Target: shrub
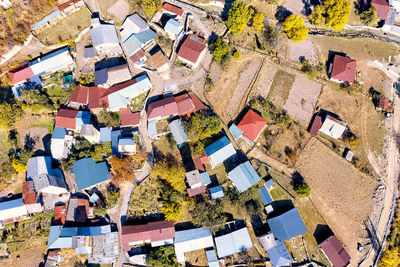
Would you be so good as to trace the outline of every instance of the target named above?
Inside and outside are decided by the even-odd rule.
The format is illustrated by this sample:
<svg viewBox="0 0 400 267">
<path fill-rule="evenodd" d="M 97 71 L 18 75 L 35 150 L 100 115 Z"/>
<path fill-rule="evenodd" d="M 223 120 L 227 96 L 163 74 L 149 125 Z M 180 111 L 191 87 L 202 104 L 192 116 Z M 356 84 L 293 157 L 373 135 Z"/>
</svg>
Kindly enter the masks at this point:
<svg viewBox="0 0 400 267">
<path fill-rule="evenodd" d="M 233 55 L 233 58 L 237 60 L 241 58 L 241 53 L 239 51 L 235 51 Z"/>
<path fill-rule="evenodd" d="M 19 160 L 15 158 L 12 161 L 12 166 L 17 173 L 22 173 L 26 171 L 27 169 L 27 165 L 23 163 Z"/>
<path fill-rule="evenodd" d="M 121 125 L 120 116 L 121 115 L 117 112 L 108 112 L 108 111 L 104 109 L 100 111 L 100 112 L 97 116 L 98 121 L 99 123 L 104 125 L 107 127 L 117 127 Z"/>
<path fill-rule="evenodd" d="M 308 60 L 303 60 L 301 68 L 301 71 L 305 73 L 311 78 L 315 78 L 317 75 L 317 70 L 310 64 Z"/>
<path fill-rule="evenodd" d="M 365 11 L 360 14 L 360 18 L 363 22 L 366 25 L 370 26 L 374 24 L 375 24 L 379 17 L 378 17 L 376 8 L 375 6 L 371 6 L 368 10 Z"/>
<path fill-rule="evenodd" d="M 304 182 L 298 182 L 294 183 L 294 184 L 293 188 L 296 193 L 299 197 L 307 197 L 309 196 L 311 192 L 311 188 L 303 181 Z"/>
<path fill-rule="evenodd" d="M 148 260 L 147 258 L 146 263 L 148 266 L 161 267 L 165 266 L 178 267 L 179 265 L 176 261 L 175 253 L 173 245 L 169 245 L 167 246 L 163 246 L 154 248 L 150 251 L 148 255 Z"/>
<path fill-rule="evenodd" d="M 216 39 L 210 46 L 211 53 L 214 59 L 215 60 L 219 63 L 220 63 L 228 58 L 231 52 L 229 46 L 224 42 L 222 37 L 220 37 Z"/>
</svg>

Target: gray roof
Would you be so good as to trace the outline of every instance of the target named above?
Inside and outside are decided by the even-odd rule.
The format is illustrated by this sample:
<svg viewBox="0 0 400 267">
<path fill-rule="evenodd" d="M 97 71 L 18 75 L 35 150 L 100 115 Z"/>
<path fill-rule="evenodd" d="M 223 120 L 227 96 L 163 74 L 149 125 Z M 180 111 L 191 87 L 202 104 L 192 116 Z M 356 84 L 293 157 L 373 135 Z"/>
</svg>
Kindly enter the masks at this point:
<svg viewBox="0 0 400 267">
<path fill-rule="evenodd" d="M 266 187 L 261 187 L 258 192 L 262 202 L 264 206 L 272 203 L 273 201 L 273 200 L 269 192 Z"/>
<path fill-rule="evenodd" d="M 100 128 L 100 141 L 101 143 L 106 142 L 111 142 L 111 135 L 112 127 L 102 127 L 104 128 Z"/>
<path fill-rule="evenodd" d="M 259 176 L 252 166 L 249 161 L 245 161 L 247 162 L 241 164 L 236 167 L 231 171 L 228 174 L 229 179 L 231 180 L 240 193 L 244 192 L 245 191 L 252 186 L 257 183 L 261 180 Z"/>
<path fill-rule="evenodd" d="M 183 29 L 183 25 L 177 21 L 171 18 L 166 24 L 164 28 L 167 31 L 173 33 L 173 34 L 178 35 L 182 32 Z"/>
<path fill-rule="evenodd" d="M 126 19 L 122 25 L 121 36 L 122 41 L 124 42 L 128 37 L 134 33 L 138 33 L 148 29 L 149 27 L 148 23 L 141 17 L 136 13 L 132 15 L 126 18 Z"/>
<path fill-rule="evenodd" d="M 202 180 L 202 185 L 207 186 L 207 185 L 211 184 L 211 180 L 209 175 L 208 172 L 202 172 L 201 174 L 200 172 L 201 182 Z"/>
<path fill-rule="evenodd" d="M 99 25 L 91 28 L 90 31 L 93 46 L 95 47 L 100 46 L 104 44 L 113 44 L 117 46 L 118 45 L 119 47 L 119 42 L 115 27 L 114 25 L 106 24 L 101 24 Z"/>
<path fill-rule="evenodd" d="M 184 128 L 180 119 L 175 119 L 177 120 L 172 121 L 169 123 L 169 127 L 177 145 L 179 146 L 184 143 L 188 141 L 187 136 L 184 130 Z"/>
<path fill-rule="evenodd" d="M 65 139 L 66 131 L 66 129 L 61 127 L 54 127 L 53 133 L 52 135 L 52 139 Z"/>
<path fill-rule="evenodd" d="M 285 246 L 284 243 L 279 240 L 276 241 L 276 246 L 267 250 L 267 252 L 274 267 L 286 266 L 290 266 L 291 260 L 291 258 L 288 251 Z"/>
<path fill-rule="evenodd" d="M 213 248 L 213 250 L 210 250 L 206 251 L 206 255 L 208 263 L 208 266 L 211 267 L 219 267 L 220 265 L 219 266 L 219 261 L 216 254 L 216 252 Z"/>
<path fill-rule="evenodd" d="M 276 238 L 285 241 L 302 234 L 308 231 L 297 209 L 293 207 L 293 209 L 286 212 L 276 217 L 267 220 L 268 223 L 275 237 Z"/>
<path fill-rule="evenodd" d="M 210 159 L 212 161 L 213 167 L 217 166 L 232 156 L 236 154 L 236 151 L 233 146 L 229 140 L 226 136 L 223 136 L 223 137 L 219 139 L 210 145 L 205 148 L 204 150 L 206 154 Z"/>
<path fill-rule="evenodd" d="M 90 47 L 85 47 L 84 50 L 84 58 L 92 58 L 97 57 L 97 53 L 96 49 L 92 46 L 88 46 Z"/>
<path fill-rule="evenodd" d="M 84 124 L 83 126 L 82 124 L 80 135 L 83 136 L 93 136 L 97 130 L 92 124 Z"/>
<path fill-rule="evenodd" d="M 36 192 L 48 186 L 53 186 L 67 189 L 67 186 L 63 177 L 62 173 L 60 169 L 52 169 L 52 162 L 51 157 L 47 156 L 40 156 L 29 159 L 27 166 L 27 180 L 33 180 Z"/>
<path fill-rule="evenodd" d="M 194 240 L 206 237 L 212 236 L 211 233 L 211 231 L 207 228 L 194 228 L 196 229 L 192 229 L 180 231 L 176 231 L 175 233 L 174 242 L 175 244 L 190 241 L 194 241 Z"/>
<path fill-rule="evenodd" d="M 248 249 L 253 247 L 253 246 L 247 227 L 240 229 L 225 235 L 217 237 L 215 237 L 215 242 L 217 250 L 218 255 L 220 258 L 242 252 Z"/>
<path fill-rule="evenodd" d="M 153 137 L 151 136 L 157 135 L 158 131 L 157 133 L 156 122 L 157 121 L 152 120 L 154 121 L 148 121 L 148 136 Z"/>
<path fill-rule="evenodd" d="M 128 55 L 129 56 L 133 55 L 136 52 L 142 47 L 149 42 L 158 36 L 153 30 L 149 29 L 139 33 L 135 33 L 129 36 L 123 43 Z"/>
<path fill-rule="evenodd" d="M 264 186 L 268 188 L 273 186 L 274 184 L 274 183 L 273 179 L 270 179 L 266 182 L 265 182 Z"/>
<path fill-rule="evenodd" d="M 273 233 L 267 233 L 267 234 L 257 237 L 258 240 L 262 247 L 268 250 L 276 246 L 277 244 L 274 236 Z"/>
<path fill-rule="evenodd" d="M 229 128 L 229 130 L 235 139 L 237 139 L 245 133 L 234 124 L 232 124 Z"/>
</svg>

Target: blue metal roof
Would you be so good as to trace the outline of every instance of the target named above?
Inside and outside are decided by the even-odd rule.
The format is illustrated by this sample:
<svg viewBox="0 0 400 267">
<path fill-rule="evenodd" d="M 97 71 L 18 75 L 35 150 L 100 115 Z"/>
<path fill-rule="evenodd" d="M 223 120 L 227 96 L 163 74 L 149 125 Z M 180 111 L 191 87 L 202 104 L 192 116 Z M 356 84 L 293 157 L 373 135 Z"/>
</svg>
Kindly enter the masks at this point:
<svg viewBox="0 0 400 267">
<path fill-rule="evenodd" d="M 100 128 L 100 142 L 102 143 L 107 142 L 111 142 L 111 135 L 112 127 L 103 127 L 105 128 Z"/>
<path fill-rule="evenodd" d="M 121 131 L 119 130 L 115 130 L 117 131 L 112 131 L 111 134 L 112 150 L 112 155 L 117 155 L 117 156 L 119 155 L 118 150 L 118 142 L 121 135 Z"/>
<path fill-rule="evenodd" d="M 226 136 L 223 136 L 223 137 L 213 143 L 204 149 L 205 152 L 212 162 L 213 167 L 217 166 L 232 156 L 236 154 L 236 151 L 233 146 L 229 140 Z"/>
<path fill-rule="evenodd" d="M 55 18 L 61 14 L 61 11 L 59 10 L 57 10 L 43 18 L 42 20 L 33 25 L 32 30 L 34 30 L 40 27 L 45 24 L 51 20 Z"/>
<path fill-rule="evenodd" d="M 175 232 L 174 243 L 179 243 L 193 240 L 205 237 L 212 236 L 211 233 L 211 231 L 207 228 L 196 228 L 194 229 L 185 230 L 181 231 L 177 231 Z"/>
<path fill-rule="evenodd" d="M 286 212 L 279 216 L 267 220 L 272 232 L 276 238 L 282 240 L 280 241 L 285 241 L 302 234 L 308 231 L 297 209 L 293 207 L 293 209 Z"/>
<path fill-rule="evenodd" d="M 130 56 L 143 46 L 148 42 L 152 40 L 158 36 L 155 32 L 150 29 L 137 33 L 134 33 L 129 36 L 123 43 L 124 46 L 127 52 L 128 56 Z"/>
<path fill-rule="evenodd" d="M 20 207 L 24 206 L 23 201 L 22 203 L 22 198 L 17 199 L 11 200 L 0 202 L 0 211 L 2 211 L 6 210 Z"/>
<path fill-rule="evenodd" d="M 268 188 L 272 187 L 274 184 L 274 183 L 273 179 L 270 179 L 266 182 L 265 182 L 264 186 Z"/>
<path fill-rule="evenodd" d="M 219 267 L 219 261 L 216 254 L 216 252 L 213 248 L 213 250 L 210 250 L 206 251 L 206 255 L 208 263 L 208 266 L 211 267 Z"/>
<path fill-rule="evenodd" d="M 223 189 L 221 185 L 219 185 L 214 187 L 213 187 L 209 189 L 211 196 L 212 199 L 216 199 L 224 197 Z"/>
<path fill-rule="evenodd" d="M 182 124 L 180 119 L 176 119 L 176 120 L 170 122 L 169 125 L 170 130 L 174 138 L 174 139 L 178 146 L 188 141 L 187 136 L 184 130 L 184 128 Z"/>
<path fill-rule="evenodd" d="M 240 194 L 241 193 L 245 191 L 252 186 L 261 180 L 259 176 L 252 166 L 249 161 L 246 161 L 246 162 L 239 165 L 227 174 L 229 178 L 238 190 Z"/>
<path fill-rule="evenodd" d="M 96 163 L 92 158 L 84 158 L 73 163 L 72 173 L 74 173 L 78 191 L 91 187 L 95 185 L 109 180 L 109 174 L 107 164 L 103 162 Z"/>
<path fill-rule="evenodd" d="M 235 139 L 237 139 L 244 134 L 242 130 L 238 128 L 235 124 L 232 124 L 229 128 L 229 130 Z"/>
<path fill-rule="evenodd" d="M 183 25 L 177 21 L 171 18 L 166 24 L 164 28 L 167 31 L 173 33 L 173 34 L 178 35 L 182 32 L 183 29 Z"/>
<path fill-rule="evenodd" d="M 53 131 L 52 138 L 53 139 L 64 139 L 66 134 L 66 129 L 61 127 L 55 127 Z"/>
<path fill-rule="evenodd" d="M 259 195 L 261 199 L 264 206 L 265 206 L 272 203 L 273 201 L 273 200 L 268 190 L 266 189 L 268 188 L 263 187 L 259 189 Z"/>
<path fill-rule="evenodd" d="M 151 137 L 155 135 L 157 135 L 158 131 L 157 133 L 156 121 L 148 121 L 148 136 Z"/>
<path fill-rule="evenodd" d="M 245 251 L 246 250 L 253 247 L 253 246 L 247 227 L 243 228 L 235 231 L 225 235 L 217 237 L 215 237 L 215 242 L 219 258 L 224 257 Z"/>
<path fill-rule="evenodd" d="M 202 181 L 202 185 L 205 186 L 211 184 L 211 180 L 209 175 L 208 172 L 202 172 L 204 173 L 200 173 L 200 176 Z"/>
<path fill-rule="evenodd" d="M 284 243 L 279 240 L 276 241 L 277 245 L 276 246 L 268 250 L 267 250 L 270 260 L 274 267 L 287 266 L 289 266 L 292 261 L 289 253 L 284 244 Z"/>
<path fill-rule="evenodd" d="M 118 144 L 121 145 L 127 146 L 128 145 L 135 145 L 135 140 L 131 138 L 127 138 L 129 137 L 125 138 L 120 138 Z"/>
</svg>

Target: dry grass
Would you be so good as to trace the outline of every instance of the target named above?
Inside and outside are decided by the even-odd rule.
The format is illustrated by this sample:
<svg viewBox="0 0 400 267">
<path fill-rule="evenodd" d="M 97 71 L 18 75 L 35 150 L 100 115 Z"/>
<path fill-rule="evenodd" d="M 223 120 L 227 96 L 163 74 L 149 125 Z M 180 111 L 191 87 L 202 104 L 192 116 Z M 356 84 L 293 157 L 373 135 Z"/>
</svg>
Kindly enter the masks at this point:
<svg viewBox="0 0 400 267">
<path fill-rule="evenodd" d="M 287 100 L 291 89 L 295 79 L 295 75 L 294 75 L 282 70 L 278 70 L 275 76 L 273 81 L 268 95 L 268 99 L 276 106 L 282 109 Z"/>
<path fill-rule="evenodd" d="M 42 261 L 44 260 L 42 256 L 47 250 L 47 246 L 45 245 L 41 245 L 34 248 L 26 250 L 16 253 L 12 254 L 9 258 L 4 259 L 0 259 L 0 262 L 1 266 L 39 266 Z"/>
<path fill-rule="evenodd" d="M 37 38 L 47 45 L 56 44 L 60 41 L 64 42 L 69 39 L 77 37 L 80 32 L 84 29 L 90 26 L 90 13 L 86 8 L 82 8 L 82 9 L 65 18 L 61 20 L 55 25 L 42 31 L 42 32 L 38 34 Z"/>
<path fill-rule="evenodd" d="M 363 234 L 364 226 L 364 220 L 371 214 L 372 208 L 372 196 L 378 184 L 374 179 L 361 173 L 349 163 L 339 156 L 335 154 L 332 150 L 313 137 L 303 151 L 296 165 L 296 167 L 305 180 L 311 186 L 311 199 L 327 223 L 333 231 L 342 242 L 352 258 L 356 258 L 357 251 L 354 245 L 356 241 L 360 241 L 360 235 Z"/>
<path fill-rule="evenodd" d="M 160 156 L 165 156 L 169 154 L 173 155 L 175 157 L 180 160 L 181 158 L 179 150 L 173 138 L 172 134 L 169 134 L 162 136 L 157 140 L 152 142 L 155 153 L 156 158 Z M 160 154 L 162 155 L 158 155 L 158 153 Z"/>
</svg>

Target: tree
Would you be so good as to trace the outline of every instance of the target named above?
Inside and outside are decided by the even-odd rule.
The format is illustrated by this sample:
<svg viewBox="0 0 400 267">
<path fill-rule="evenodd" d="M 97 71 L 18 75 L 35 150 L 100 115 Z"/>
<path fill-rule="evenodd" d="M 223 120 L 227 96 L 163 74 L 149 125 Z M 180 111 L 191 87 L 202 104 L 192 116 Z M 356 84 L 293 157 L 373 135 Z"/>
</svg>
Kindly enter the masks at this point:
<svg viewBox="0 0 400 267">
<path fill-rule="evenodd" d="M 14 105 L 9 104 L 9 103 L 4 102 L 0 104 L 0 127 L 4 129 L 7 129 L 12 128 L 16 121 L 22 114 L 22 109 L 18 106 L 14 104 Z"/>
<path fill-rule="evenodd" d="M 117 112 L 109 112 L 105 109 L 102 109 L 97 116 L 98 122 L 105 125 L 107 127 L 117 127 L 121 125 L 120 116 L 121 115 Z"/>
<path fill-rule="evenodd" d="M 250 9 L 246 6 L 244 2 L 237 0 L 235 0 L 232 4 L 232 5 L 228 12 L 228 18 L 226 22 L 227 27 L 230 32 L 234 34 L 237 34 L 243 31 L 243 30 L 247 25 L 252 16 L 254 11 Z"/>
<path fill-rule="evenodd" d="M 94 85 L 95 81 L 95 77 L 93 73 L 88 73 L 90 74 L 83 74 L 80 76 L 79 83 L 82 85 L 89 86 Z"/>
<path fill-rule="evenodd" d="M 324 7 L 320 5 L 317 5 L 314 10 L 310 16 L 309 17 L 311 23 L 318 27 L 320 27 L 324 26 L 325 22 L 325 16 L 324 18 L 325 11 Z"/>
<path fill-rule="evenodd" d="M 17 173 L 22 173 L 26 171 L 27 169 L 27 165 L 23 163 L 19 160 L 15 158 L 12 161 L 12 166 Z"/>
<path fill-rule="evenodd" d="M 92 157 L 96 162 L 103 161 L 103 160 L 111 155 L 111 142 L 107 142 L 102 144 L 94 146 L 94 151 L 92 151 L 91 155 Z"/>
<path fill-rule="evenodd" d="M 180 192 L 185 191 L 186 187 L 184 180 L 185 176 L 185 170 L 182 165 L 182 164 L 170 159 L 165 158 L 156 162 L 156 163 L 150 172 L 151 177 L 157 179 L 157 178 L 165 180 L 170 185 L 177 191 Z"/>
<path fill-rule="evenodd" d="M 127 156 L 120 158 L 114 155 L 110 160 L 110 162 L 112 166 L 112 181 L 118 186 L 126 182 L 132 182 L 136 178 L 134 173 L 135 167 L 131 159 L 131 157 Z"/>
<path fill-rule="evenodd" d="M 239 51 L 235 51 L 233 55 L 233 59 L 234 58 L 237 60 L 241 58 L 241 53 Z"/>
<path fill-rule="evenodd" d="M 164 213 L 166 221 L 167 220 L 176 220 L 181 216 L 182 212 L 182 207 L 179 203 L 175 203 L 174 202 L 170 203 L 165 203 L 163 207 L 162 208 L 162 212 Z"/>
<path fill-rule="evenodd" d="M 377 14 L 377 10 L 375 6 L 371 6 L 368 10 L 366 10 L 360 14 L 360 18 L 363 22 L 366 25 L 370 26 L 375 24 L 378 19 L 379 18 Z"/>
<path fill-rule="evenodd" d="M 160 267 L 169 266 L 174 267 L 178 267 L 179 265 L 176 261 L 175 253 L 173 245 L 169 245 L 167 246 L 162 246 L 154 248 L 150 251 L 148 255 L 148 259 L 146 260 L 146 264 L 149 266 Z"/>
<path fill-rule="evenodd" d="M 280 39 L 282 35 L 282 29 L 279 23 L 278 25 L 268 27 L 266 33 L 266 38 L 272 50 L 274 51 L 276 50 L 279 43 Z"/>
<path fill-rule="evenodd" d="M 341 31 L 347 22 L 351 11 L 351 5 L 349 1 L 347 0 L 323 0 L 322 5 L 324 6 L 325 14 L 324 13 L 326 27 L 327 29 L 331 28 L 336 31 Z"/>
<path fill-rule="evenodd" d="M 400 264 L 400 252 L 398 247 L 394 247 L 394 248 L 386 250 L 383 254 L 382 259 L 381 257 L 380 262 L 384 267 L 399 266 Z"/>
<path fill-rule="evenodd" d="M 309 31 L 307 27 L 304 24 L 304 20 L 301 16 L 297 15 L 291 15 L 287 18 L 286 18 L 282 25 L 284 30 L 287 34 L 288 38 L 297 43 L 301 42 L 303 40 L 307 37 Z"/>
<path fill-rule="evenodd" d="M 143 10 L 148 18 L 152 18 L 153 14 L 157 11 L 157 7 L 160 5 L 160 1 L 156 0 L 143 0 L 141 1 L 141 5 L 143 9 Z"/>
<path fill-rule="evenodd" d="M 190 142 L 195 143 L 199 141 L 199 140 L 203 140 L 212 136 L 218 133 L 222 128 L 221 122 L 215 115 L 211 115 L 207 114 L 203 111 L 192 115 L 191 120 L 184 122 L 184 126 Z"/>
<path fill-rule="evenodd" d="M 311 192 L 311 188 L 308 185 L 308 184 L 303 181 L 304 182 L 295 182 L 294 184 L 294 188 L 293 188 L 296 193 L 299 197 L 307 197 L 309 196 Z"/>
<path fill-rule="evenodd" d="M 220 37 L 216 39 L 210 46 L 211 53 L 215 61 L 216 60 L 219 64 L 222 61 L 226 60 L 230 55 L 231 50 L 230 49 L 228 45 L 224 42 L 223 37 Z"/>
<path fill-rule="evenodd" d="M 263 13 L 258 13 L 254 16 L 252 25 L 255 30 L 255 31 L 259 32 L 264 26 L 264 24 L 265 14 Z"/>
<path fill-rule="evenodd" d="M 71 163 L 83 158 L 87 158 L 92 156 L 93 150 L 93 145 L 83 137 L 78 136 L 75 143 L 70 151 L 69 155 L 70 157 L 69 162 Z"/>
<path fill-rule="evenodd" d="M 216 230 L 228 220 L 224 212 L 223 206 L 219 200 L 211 200 L 211 201 L 199 203 L 195 207 L 191 212 L 192 220 L 194 224 L 200 227 L 209 227 L 212 231 Z"/>
</svg>

